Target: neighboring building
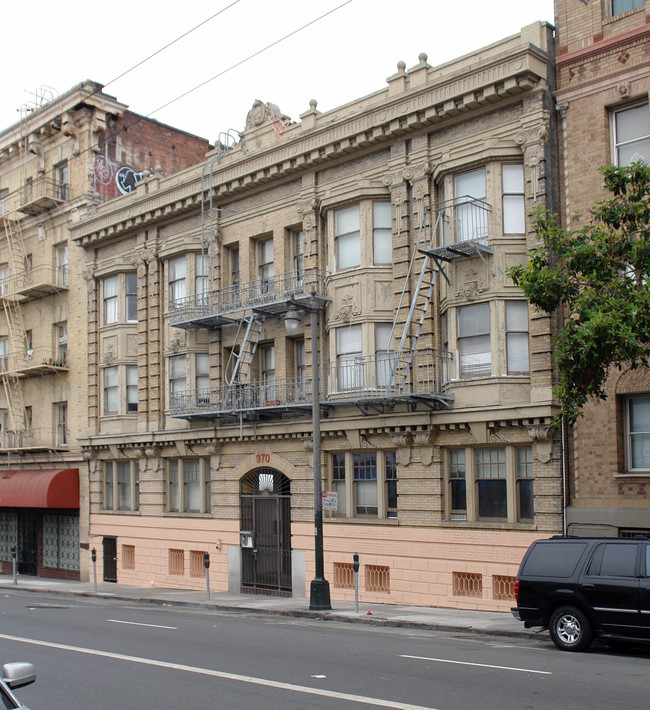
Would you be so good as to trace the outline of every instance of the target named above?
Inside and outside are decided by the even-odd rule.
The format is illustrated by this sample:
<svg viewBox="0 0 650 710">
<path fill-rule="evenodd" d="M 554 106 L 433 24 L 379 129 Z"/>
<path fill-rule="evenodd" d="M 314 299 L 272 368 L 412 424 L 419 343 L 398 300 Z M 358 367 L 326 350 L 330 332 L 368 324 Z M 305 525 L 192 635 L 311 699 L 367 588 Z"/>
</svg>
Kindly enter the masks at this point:
<svg viewBox="0 0 650 710">
<path fill-rule="evenodd" d="M 212 589 L 303 596 L 314 571 L 311 339 L 307 309 L 317 309 L 321 383 L 322 484 L 334 509 L 324 512 L 325 568 L 333 599 L 353 598 L 352 555 L 359 552 L 361 600 L 505 610 L 511 606 L 515 572 L 530 541 L 562 530 L 562 450 L 547 428 L 552 415 L 551 318 L 532 311 L 506 274 L 507 267 L 524 262 L 535 241 L 527 215 L 536 204 L 556 209 L 552 27 L 537 22 L 512 37 L 432 69 L 424 53 L 409 71 L 401 61 L 384 89 L 323 114 L 314 100 L 294 124 L 273 105 L 256 101 L 236 142 L 226 134 L 205 163 L 168 179 L 151 175 L 130 195 L 106 204 L 70 228 L 72 241 L 85 249 L 88 296 L 88 433 L 80 437 L 90 476 L 90 538 L 106 578 L 137 585 L 199 589 L 205 582 L 203 554 L 210 552 Z M 301 320 L 297 333 L 287 334 L 284 321 L 288 312 Z"/>
<path fill-rule="evenodd" d="M 19 122 L 0 133 L 0 410 L 0 563 L 3 571 L 11 571 L 11 548 L 16 550 L 19 573 L 76 578 L 87 573 L 87 556 L 80 559 L 80 545 L 88 549 L 88 481 L 77 438 L 88 431 L 87 309 L 83 251 L 69 241 L 68 226 L 93 210 L 98 203 L 134 189 L 149 171 L 169 175 L 183 167 L 200 162 L 210 148 L 207 141 L 127 111 L 127 107 L 102 91 L 102 85 L 87 81 L 56 98 L 51 91 L 39 91 L 35 103 L 22 107 Z"/>
<path fill-rule="evenodd" d="M 588 221 L 594 200 L 607 197 L 597 168 L 606 164 L 626 165 L 637 159 L 650 160 L 650 113 L 649 106 L 650 76 L 650 6 L 642 0 L 602 0 L 585 4 L 571 0 L 556 0 L 557 40 L 557 102 L 561 120 L 562 176 L 562 211 L 566 228 L 575 228 L 574 213 L 578 211 L 583 221 Z M 570 503 L 567 509 L 567 529 L 570 534 L 625 536 L 639 534 L 650 535 L 650 370 L 623 368 L 612 373 L 607 386 L 608 398 L 605 402 L 591 402 L 584 409 L 584 416 L 571 431 L 572 454 L 569 463 Z"/>
</svg>

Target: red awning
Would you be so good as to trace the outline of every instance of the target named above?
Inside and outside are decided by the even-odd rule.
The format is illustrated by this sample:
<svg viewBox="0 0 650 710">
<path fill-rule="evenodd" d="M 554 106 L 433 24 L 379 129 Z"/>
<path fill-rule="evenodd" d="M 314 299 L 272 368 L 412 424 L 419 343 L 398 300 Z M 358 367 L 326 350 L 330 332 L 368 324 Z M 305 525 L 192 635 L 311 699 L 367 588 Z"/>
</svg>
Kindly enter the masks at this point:
<svg viewBox="0 0 650 710">
<path fill-rule="evenodd" d="M 78 468 L 61 470 L 0 470 L 0 507 L 25 508 L 44 508 L 79 509 L 79 473 Z"/>
</svg>

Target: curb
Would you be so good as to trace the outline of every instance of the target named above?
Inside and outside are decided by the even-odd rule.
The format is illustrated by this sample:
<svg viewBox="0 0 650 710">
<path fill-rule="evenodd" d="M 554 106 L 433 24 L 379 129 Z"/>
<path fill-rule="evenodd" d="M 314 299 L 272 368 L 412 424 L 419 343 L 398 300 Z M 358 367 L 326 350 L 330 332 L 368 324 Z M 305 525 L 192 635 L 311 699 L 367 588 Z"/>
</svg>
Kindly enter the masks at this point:
<svg viewBox="0 0 650 710">
<path fill-rule="evenodd" d="M 88 591 L 77 591 L 16 586 L 12 585 L 3 589 L 34 593 L 51 594 L 62 596 L 107 599 L 153 606 L 195 608 L 233 613 L 302 618 L 317 621 L 335 621 L 352 624 L 363 624 L 371 626 L 384 626 L 392 628 L 417 629 L 429 630 L 447 633 L 468 633 L 487 636 L 497 636 L 507 638 L 539 638 L 539 633 L 522 628 L 521 631 L 501 629 L 485 629 L 472 626 L 388 618 L 379 616 L 357 616 L 348 612 L 334 613 L 295 609 L 270 609 L 222 604 L 215 602 L 208 602 L 169 600 L 152 597 L 134 597 L 111 593 Z"/>
</svg>

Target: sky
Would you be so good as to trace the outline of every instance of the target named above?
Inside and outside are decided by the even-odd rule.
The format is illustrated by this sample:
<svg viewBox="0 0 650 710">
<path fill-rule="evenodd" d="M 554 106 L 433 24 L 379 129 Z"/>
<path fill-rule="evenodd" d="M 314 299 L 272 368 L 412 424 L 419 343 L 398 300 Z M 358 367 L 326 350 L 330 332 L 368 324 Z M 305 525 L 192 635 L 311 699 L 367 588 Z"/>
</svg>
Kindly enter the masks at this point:
<svg viewBox="0 0 650 710">
<path fill-rule="evenodd" d="M 221 132 L 244 129 L 246 116 L 256 99 L 275 104 L 296 122 L 315 98 L 322 113 L 385 87 L 385 78 L 395 73 L 398 61 L 405 61 L 407 69 L 416 65 L 423 51 L 433 67 L 518 32 L 523 26 L 539 20 L 553 23 L 553 0 L 463 0 L 401 0 L 391 3 L 374 0 L 185 0 L 180 3 L 164 3 L 159 0 L 133 0 L 129 3 L 92 3 L 87 0 L 67 0 L 64 4 L 43 0 L 6 3 L 3 7 L 3 40 L 0 46 L 0 61 L 4 69 L 0 102 L 0 131 L 19 121 L 21 107 L 37 102 L 37 95 L 59 95 L 88 78 L 106 85 L 105 90 L 132 110 L 215 142 Z M 207 19 L 203 25 L 126 74 L 124 73 Z M 202 87 L 175 101 L 178 97 L 203 83 Z"/>
</svg>

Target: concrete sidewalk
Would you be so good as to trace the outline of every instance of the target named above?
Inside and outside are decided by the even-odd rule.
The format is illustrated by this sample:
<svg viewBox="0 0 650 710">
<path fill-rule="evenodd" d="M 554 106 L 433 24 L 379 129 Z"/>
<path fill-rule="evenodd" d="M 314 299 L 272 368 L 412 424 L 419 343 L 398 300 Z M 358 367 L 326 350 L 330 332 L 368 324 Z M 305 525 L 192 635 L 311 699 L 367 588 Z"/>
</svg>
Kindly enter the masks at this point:
<svg viewBox="0 0 650 710">
<path fill-rule="evenodd" d="M 2 575 L 0 579 L 0 592 L 13 590 L 106 598 L 164 606 L 181 606 L 298 617 L 410 628 L 420 628 L 444 631 L 470 632 L 511 637 L 533 637 L 538 634 L 524 628 L 523 623 L 516 621 L 510 613 L 463 610 L 441 608 L 359 603 L 358 614 L 353 602 L 337 601 L 332 602 L 332 609 L 324 612 L 310 611 L 308 599 L 212 592 L 208 602 L 206 591 L 198 591 L 136 587 L 104 582 L 98 583 L 96 593 L 94 583 L 46 579 L 19 575 L 14 586 L 12 576 Z"/>
</svg>

